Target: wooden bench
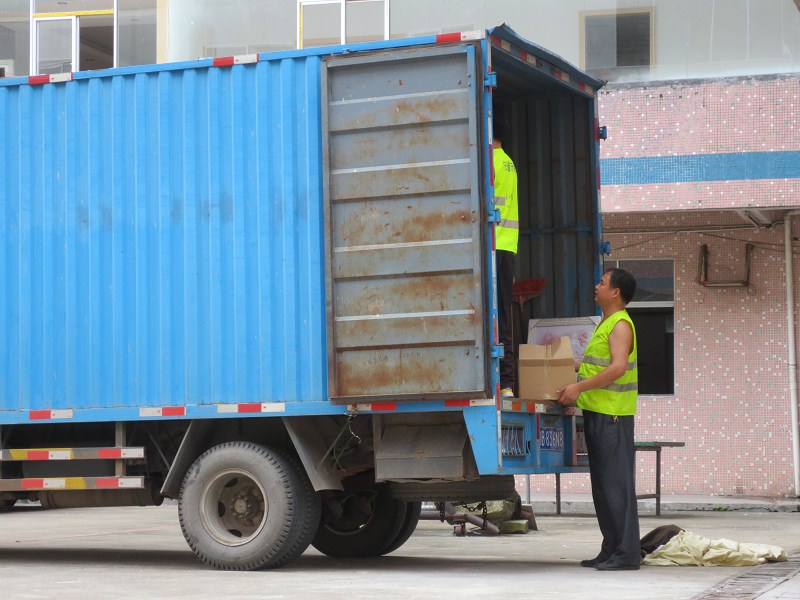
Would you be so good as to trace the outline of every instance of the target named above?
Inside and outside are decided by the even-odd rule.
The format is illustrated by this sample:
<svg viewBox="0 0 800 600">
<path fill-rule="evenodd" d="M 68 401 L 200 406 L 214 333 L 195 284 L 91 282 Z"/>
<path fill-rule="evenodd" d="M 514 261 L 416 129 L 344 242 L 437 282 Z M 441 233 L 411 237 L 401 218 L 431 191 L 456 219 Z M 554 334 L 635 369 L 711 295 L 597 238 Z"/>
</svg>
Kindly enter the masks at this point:
<svg viewBox="0 0 800 600">
<path fill-rule="evenodd" d="M 660 516 L 661 510 L 661 452 L 664 447 L 684 447 L 686 442 L 674 441 L 640 441 L 634 443 L 636 452 L 644 451 L 656 453 L 656 472 L 655 493 L 637 494 L 637 499 L 649 499 L 654 498 L 656 501 L 656 516 Z M 561 473 L 556 473 L 556 514 L 561 514 Z"/>
<path fill-rule="evenodd" d="M 647 451 L 656 453 L 656 472 L 655 493 L 637 494 L 637 499 L 646 499 L 655 498 L 656 502 L 656 516 L 660 516 L 661 498 L 661 452 L 664 447 L 684 447 L 686 443 L 679 441 L 641 441 L 634 444 L 636 452 Z"/>
</svg>

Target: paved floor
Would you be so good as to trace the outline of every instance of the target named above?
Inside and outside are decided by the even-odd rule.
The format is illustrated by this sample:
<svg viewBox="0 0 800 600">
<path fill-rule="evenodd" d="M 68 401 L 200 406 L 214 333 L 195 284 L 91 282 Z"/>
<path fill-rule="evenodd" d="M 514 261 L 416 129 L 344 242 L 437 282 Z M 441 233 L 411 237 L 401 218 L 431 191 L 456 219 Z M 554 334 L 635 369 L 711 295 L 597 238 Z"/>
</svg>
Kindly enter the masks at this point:
<svg viewBox="0 0 800 600">
<path fill-rule="evenodd" d="M 577 501 L 565 504 L 564 515 L 545 514 L 554 504 L 540 501 L 537 531 L 524 535 L 454 537 L 448 524 L 423 522 L 407 544 L 390 556 L 375 559 L 346 561 L 327 558 L 311 548 L 293 564 L 278 570 L 251 573 L 219 572 L 206 568 L 190 553 L 179 530 L 176 505 L 141 508 L 74 509 L 46 511 L 26 505 L 0 516 L 0 597 L 17 599 L 156 598 L 346 598 L 350 599 L 483 598 L 545 598 L 640 599 L 759 598 L 765 600 L 800 599 L 800 557 L 777 575 L 764 570 L 772 565 L 750 568 L 644 567 L 638 572 L 606 573 L 579 567 L 578 560 L 595 555 L 600 541 L 593 513 L 569 511 L 582 505 Z M 642 532 L 672 522 L 704 536 L 780 545 L 790 552 L 800 549 L 800 514 L 770 510 L 727 510 L 677 511 L 666 498 L 661 518 L 647 515 L 648 505 L 642 504 Z M 753 579 L 753 573 L 763 574 L 748 594 L 731 595 L 730 590 L 745 589 L 735 578 Z M 700 507 L 714 508 L 707 502 Z"/>
</svg>

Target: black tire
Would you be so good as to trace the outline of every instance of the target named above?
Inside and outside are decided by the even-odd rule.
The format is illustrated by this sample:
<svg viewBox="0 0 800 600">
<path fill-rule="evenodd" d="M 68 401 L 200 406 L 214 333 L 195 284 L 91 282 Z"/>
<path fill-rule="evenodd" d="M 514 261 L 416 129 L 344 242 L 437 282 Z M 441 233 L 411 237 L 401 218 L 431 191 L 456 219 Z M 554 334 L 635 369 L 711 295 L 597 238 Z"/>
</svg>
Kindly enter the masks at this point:
<svg viewBox="0 0 800 600">
<path fill-rule="evenodd" d="M 399 537 L 407 520 L 408 503 L 395 500 L 389 496 L 386 486 L 381 485 L 368 488 L 334 493 L 328 495 L 327 502 L 323 502 L 323 517 L 316 535 L 311 543 L 313 547 L 328 556 L 336 558 L 365 558 L 384 555 Z"/>
<path fill-rule="evenodd" d="M 185 539 L 195 554 L 207 564 L 221 570 L 250 570 L 278 567 L 295 559 L 307 548 L 318 526 L 320 515 L 320 502 L 305 473 L 296 461 L 278 450 L 247 442 L 230 442 L 213 447 L 198 458 L 184 477 L 179 498 L 179 519 Z"/>
<path fill-rule="evenodd" d="M 407 505 L 407 511 L 405 520 L 397 537 L 381 554 L 388 554 L 395 551 L 407 542 L 417 527 L 420 518 L 422 502 L 409 502 Z"/>
</svg>

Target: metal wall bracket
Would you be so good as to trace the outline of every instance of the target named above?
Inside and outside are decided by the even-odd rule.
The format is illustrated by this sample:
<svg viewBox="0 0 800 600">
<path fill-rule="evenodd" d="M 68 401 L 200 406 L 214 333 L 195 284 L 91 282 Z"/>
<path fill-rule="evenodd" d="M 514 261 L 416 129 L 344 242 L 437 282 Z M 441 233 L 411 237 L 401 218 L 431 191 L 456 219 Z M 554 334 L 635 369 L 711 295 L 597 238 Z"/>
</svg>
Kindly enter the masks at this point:
<svg viewBox="0 0 800 600">
<path fill-rule="evenodd" d="M 729 288 L 744 287 L 749 288 L 750 284 L 750 278 L 751 256 L 755 245 L 748 243 L 745 249 L 745 275 L 743 280 L 728 280 L 708 281 L 708 260 L 709 252 L 707 244 L 703 244 L 700 250 L 700 254 L 697 283 L 705 287 L 714 288 Z"/>
</svg>

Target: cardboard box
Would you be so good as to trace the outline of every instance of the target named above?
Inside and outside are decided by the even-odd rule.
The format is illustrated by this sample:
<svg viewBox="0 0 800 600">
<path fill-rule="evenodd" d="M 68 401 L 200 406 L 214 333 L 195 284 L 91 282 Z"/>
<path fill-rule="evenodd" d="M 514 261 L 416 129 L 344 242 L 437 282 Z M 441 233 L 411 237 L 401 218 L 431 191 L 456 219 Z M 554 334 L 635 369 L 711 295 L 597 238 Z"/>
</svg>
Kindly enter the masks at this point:
<svg viewBox="0 0 800 600">
<path fill-rule="evenodd" d="M 563 336 L 548 345 L 528 344 L 520 345 L 518 357 L 519 369 L 519 391 L 520 399 L 527 400 L 553 400 L 558 398 L 557 391 L 567 385 L 576 381 L 576 376 L 572 346 L 570 336 Z"/>
</svg>

